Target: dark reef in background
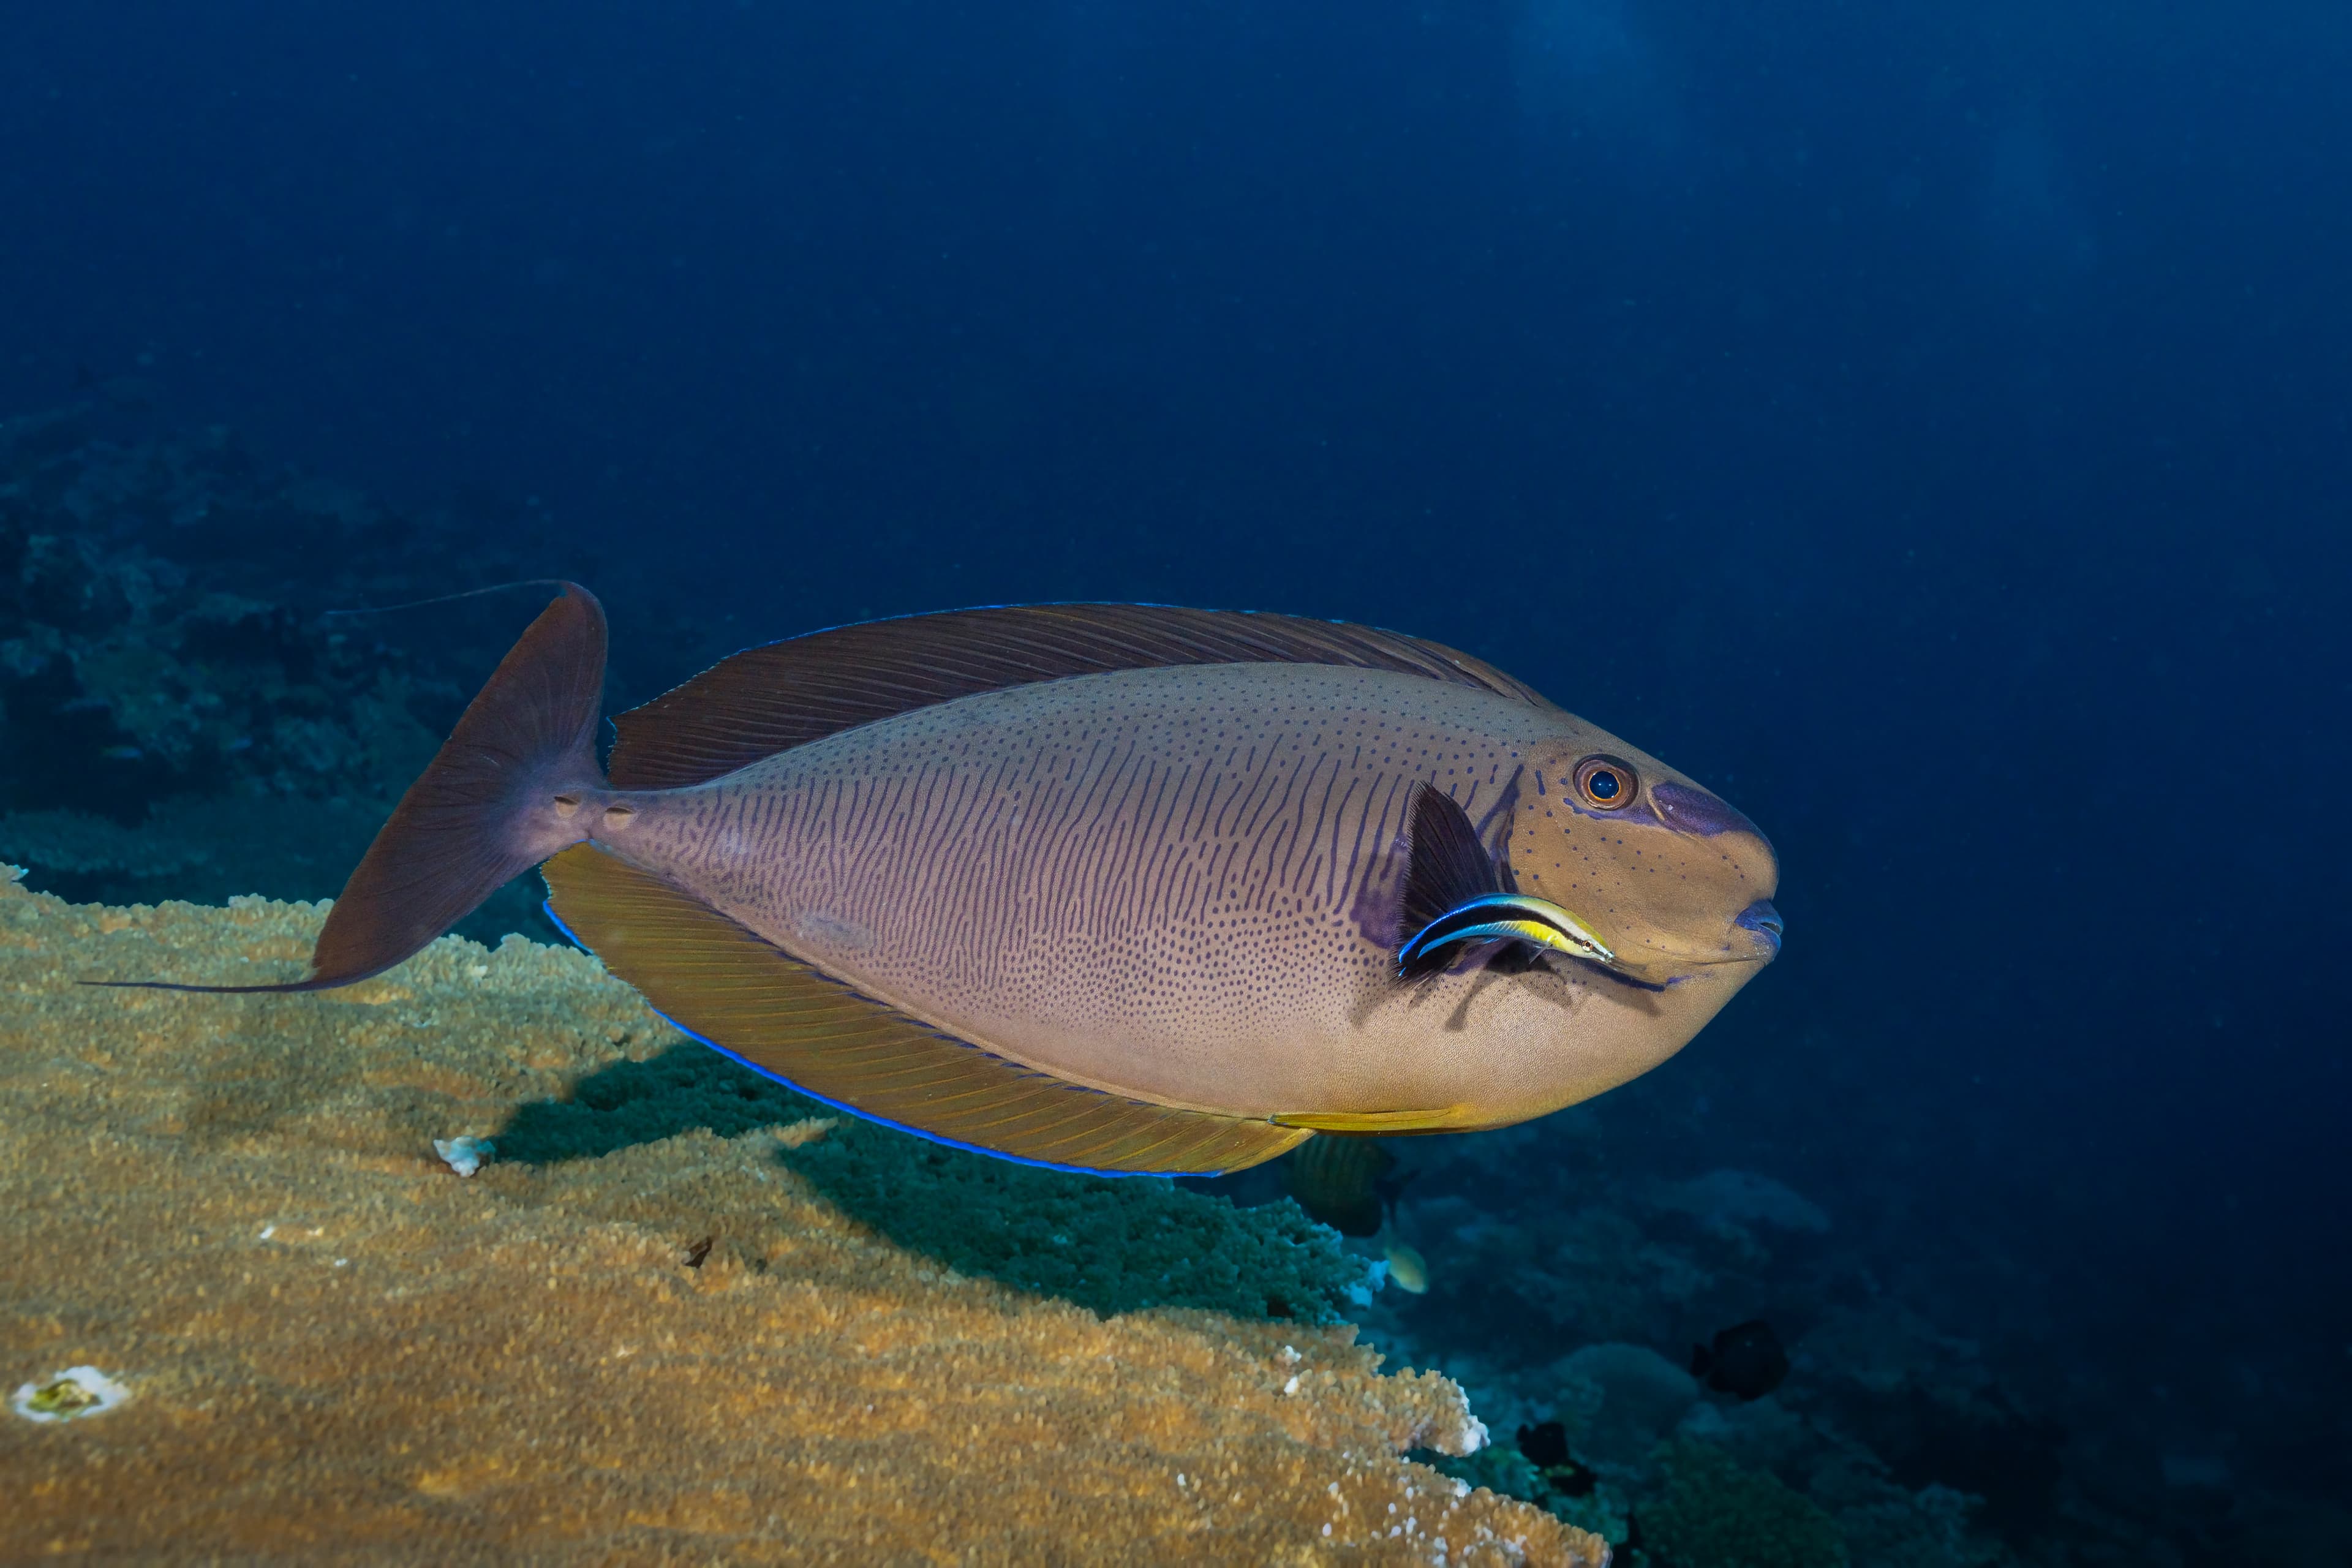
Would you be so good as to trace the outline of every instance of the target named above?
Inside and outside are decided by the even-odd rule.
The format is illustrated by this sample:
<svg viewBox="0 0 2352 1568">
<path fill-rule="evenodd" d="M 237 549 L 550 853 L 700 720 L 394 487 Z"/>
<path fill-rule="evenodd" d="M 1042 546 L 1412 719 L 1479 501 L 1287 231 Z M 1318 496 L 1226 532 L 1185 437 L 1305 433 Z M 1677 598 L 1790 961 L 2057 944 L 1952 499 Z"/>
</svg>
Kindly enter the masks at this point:
<svg viewBox="0 0 2352 1568">
<path fill-rule="evenodd" d="M 210 900 L 248 892 L 304 900 L 333 896 L 378 826 L 546 591 L 544 587 L 383 615 L 325 616 L 596 566 L 524 506 L 397 511 L 348 488 L 259 458 L 226 426 L 174 431 L 160 419 L 152 385 L 113 382 L 79 403 L 0 421 L 0 858 L 29 868 L 32 886 L 85 901 Z M 642 669 L 639 695 L 689 674 L 730 647 L 693 615 L 648 609 L 625 579 L 612 594 L 633 617 L 616 688 Z M 560 941 L 537 908 L 542 893 L 525 877 L 459 927 L 489 940 L 509 929 Z"/>
<path fill-rule="evenodd" d="M 466 666 L 497 657 L 445 638 L 425 658 L 383 639 L 367 619 L 321 621 L 321 599 L 361 601 L 446 588 L 468 532 L 451 521 L 396 515 L 348 490 L 260 462 L 224 428 L 141 437 L 140 404 L 117 396 L 0 422 L 0 858 L 28 867 L 33 885 L 85 901 L 216 900 L 247 891 L 310 899 L 332 895 L 402 789 L 430 757 L 469 694 Z M 537 930 L 527 891 L 516 889 L 474 922 L 481 931 Z M 485 565 L 512 564 L 514 553 L 479 553 Z"/>
<path fill-rule="evenodd" d="M 1384 1215 L 1427 1262 L 1429 1295 L 1375 1303 L 1381 1331 L 1415 1355 L 1476 1347 L 1491 1418 L 1580 1431 L 1595 1389 L 1681 1399 L 1690 1342 L 1768 1315 L 1792 1352 L 1780 1391 L 1694 1407 L 1746 1473 L 1723 1484 L 1801 1534 L 1817 1521 L 1755 1475 L 1838 1517 L 1858 1566 L 1964 1560 L 1992 1521 L 2035 1542 L 2035 1565 L 2352 1563 L 2352 1258 L 2351 1059 L 2336 962 L 2343 780 L 2352 776 L 2352 9 L 2305 0 L 2112 7 L 1939 0 L 1346 0 L 614 5 L 223 0 L 197 7 L 0 7 L 1 410 L 0 462 L 11 554 L 0 590 L 0 852 L 83 894 L 331 893 L 401 772 L 529 616 L 512 598 L 321 624 L 318 612 L 559 573 L 592 583 L 613 612 L 614 708 L 646 698 L 745 642 L 898 611 L 1047 598 L 1158 599 L 1394 625 L 1471 650 L 1721 792 L 1769 832 L 1785 863 L 1786 954 L 1679 1058 L 1591 1108 L 1473 1150 L 1401 1148 L 1419 1174 Z M 222 419 L 337 482 L 293 474 L 212 427 Z M 1703 1540 L 1670 1510 L 1659 1550 Z"/>
<path fill-rule="evenodd" d="M 2018 1269 L 1992 1239 L 1841 1221 L 1772 1177 L 1692 1164 L 1734 1146 L 1701 1130 L 1711 1097 L 1739 1094 L 1735 1064 L 1700 1058 L 1544 1123 L 1476 1138 L 1406 1140 L 1364 1225 L 1417 1246 L 1431 1266 L 1426 1297 L 1386 1296 L 1360 1312 L 1373 1335 L 1411 1362 L 1443 1365 L 1471 1386 L 1488 1419 L 1525 1426 L 1549 1463 L 1513 1450 L 1448 1467 L 1632 1542 L 1655 1564 L 1740 1541 L 1811 1542 L 1833 1531 L 1861 1567 L 2221 1561 L 2249 1540 L 2311 1541 L 2329 1528 L 2275 1505 L 2252 1513 L 2134 1470 L 2114 1435 L 2069 1435 L 2102 1402 L 2048 1383 L 2026 1342 L 1967 1341 L 1929 1281 Z M 398 637 L 392 619 L 320 619 L 322 603 L 376 604 L 531 572 L 561 542 L 518 526 L 485 550 L 479 526 L 451 511 L 396 515 L 355 493 L 261 461 L 224 430 L 135 429 L 141 411 L 102 401 L 0 423 L 0 858 L 32 865 L 35 883 L 84 900 L 330 895 L 533 601 L 436 607 L 430 636 Z M 854 1157 L 885 1133 L 859 1131 L 801 1162 L 845 1210 L 961 1266 L 989 1272 L 988 1237 L 959 1234 L 971 1181 L 1022 1187 L 990 1203 L 1033 1213 L 1007 1279 L 1120 1309 L 1154 1300 L 1223 1303 L 1247 1280 L 1113 1279 L 1074 1252 L 1065 1273 L 1043 1273 L 1062 1178 L 918 1150 L 929 1176 Z M 580 1086 L 573 1103 L 527 1107 L 498 1138 L 508 1157 L 535 1163 L 699 1124 L 726 1133 L 806 1109 L 696 1047 Z M 1762 1308 L 1791 1336 L 1796 1365 L 1785 1387 L 1714 1401 L 1669 1352 Z M 728 646 L 711 626 L 623 577 L 624 624 L 684 673 Z M 468 935 L 518 930 L 553 941 L 525 877 L 467 923 Z M 1201 1185 L 1254 1203 L 1277 1198 L 1285 1178 L 1273 1167 Z M 1262 1302 L 1266 1313 L 1322 1312 L 1320 1298 Z M 1706 1514 L 1703 1494 L 1729 1500 L 1738 1520 Z"/>
</svg>

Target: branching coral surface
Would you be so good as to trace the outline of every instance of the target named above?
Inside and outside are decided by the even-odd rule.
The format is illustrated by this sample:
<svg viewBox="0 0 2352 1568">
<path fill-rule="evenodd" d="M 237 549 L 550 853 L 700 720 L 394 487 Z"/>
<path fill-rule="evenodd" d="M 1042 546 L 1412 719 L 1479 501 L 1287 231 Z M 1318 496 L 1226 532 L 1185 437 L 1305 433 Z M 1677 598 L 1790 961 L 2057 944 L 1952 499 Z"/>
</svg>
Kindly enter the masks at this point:
<svg viewBox="0 0 2352 1568">
<path fill-rule="evenodd" d="M 495 952 L 449 939 L 383 979 L 326 996 L 245 997 L 93 990 L 71 983 L 102 975 L 252 982 L 299 973 L 320 910 L 247 900 L 230 909 L 73 907 L 0 880 L 0 1221 L 9 1289 L 0 1295 L 0 1384 L 101 1365 L 131 1395 L 103 1420 L 39 1423 L 0 1415 L 11 1552 L 319 1560 L 1127 1563 L 1399 1562 L 1601 1563 L 1600 1541 L 1398 1457 L 1408 1447 L 1469 1448 L 1474 1430 L 1458 1388 L 1437 1375 L 1384 1376 L 1346 1328 L 1173 1307 L 1105 1317 L 1070 1300 L 1005 1285 L 1023 1252 L 1001 1238 L 981 1248 L 992 1279 L 883 1235 L 889 1176 L 876 1157 L 835 1158 L 850 1210 L 827 1196 L 819 1152 L 845 1128 L 749 1115 L 712 1131 L 652 1117 L 636 1141 L 605 1135 L 561 1149 L 520 1110 L 673 1050 L 679 1040 L 588 957 L 512 940 Z M 434 1140 L 506 1133 L 498 1159 L 463 1179 L 434 1153 Z M 1070 1244 L 1100 1247 L 1121 1227 L 1066 1192 Z M 1238 1268 L 1272 1268 L 1307 1242 L 1269 1232 Z M 908 1181 L 902 1203 L 979 1202 L 972 1189 Z M 1085 1259 L 1033 1272 L 1077 1294 Z M 1121 1271 L 1118 1301 L 1174 1253 Z M 1018 1184 L 981 1194 L 998 1204 L 1043 1201 Z M 1281 1289 L 1316 1289 L 1310 1258 Z"/>
</svg>

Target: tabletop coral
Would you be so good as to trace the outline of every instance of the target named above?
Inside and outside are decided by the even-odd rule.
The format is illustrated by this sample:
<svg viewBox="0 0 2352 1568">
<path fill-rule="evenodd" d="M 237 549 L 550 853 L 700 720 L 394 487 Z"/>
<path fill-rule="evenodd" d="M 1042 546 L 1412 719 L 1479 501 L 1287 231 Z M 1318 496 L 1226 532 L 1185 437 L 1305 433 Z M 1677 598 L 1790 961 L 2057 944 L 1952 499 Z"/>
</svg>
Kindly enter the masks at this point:
<svg viewBox="0 0 2352 1568">
<path fill-rule="evenodd" d="M 229 909 L 73 906 L 0 882 L 0 1197 L 13 1288 L 0 1302 L 0 1372 L 11 1384 L 82 1362 L 102 1365 L 134 1395 L 101 1422 L 0 1421 L 14 1545 L 38 1552 L 274 1558 L 966 1562 L 1606 1562 L 1601 1541 L 1400 1458 L 1409 1447 L 1465 1450 L 1480 1436 L 1458 1388 L 1435 1374 L 1384 1375 L 1346 1326 L 1316 1322 L 1337 1279 L 1296 1219 L 1208 1219 L 1166 1184 L 1096 1184 L 1060 1190 L 1051 1230 L 1021 1215 L 952 1252 L 938 1213 L 901 1226 L 892 1205 L 1043 1204 L 1044 1189 L 969 1182 L 853 1142 L 890 1137 L 697 1078 L 673 1033 L 587 956 L 512 940 L 494 952 L 448 939 L 382 979 L 325 996 L 238 997 L 85 989 L 79 978 L 162 974 L 216 982 L 297 973 L 320 910 L 245 900 Z M 628 1129 L 556 1112 L 646 1070 L 689 1079 L 690 1095 L 606 1095 Z M 1228 1258 L 1182 1281 L 1170 1247 L 1105 1255 L 1166 1224 Z M 499 1157 L 461 1180 L 433 1149 L 457 1137 L 496 1138 Z M 744 1101 L 735 1119 L 686 1114 L 693 1096 Z M 1029 1254 L 1059 1236 L 1082 1255 L 1051 1266 Z"/>
</svg>

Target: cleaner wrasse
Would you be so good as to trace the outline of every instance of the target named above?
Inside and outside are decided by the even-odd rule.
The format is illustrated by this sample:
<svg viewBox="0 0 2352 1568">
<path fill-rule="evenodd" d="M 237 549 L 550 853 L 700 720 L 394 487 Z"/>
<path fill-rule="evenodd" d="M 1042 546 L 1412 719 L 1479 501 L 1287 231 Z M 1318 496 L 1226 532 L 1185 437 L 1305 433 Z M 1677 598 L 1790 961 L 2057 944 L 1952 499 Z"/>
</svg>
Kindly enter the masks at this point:
<svg viewBox="0 0 2352 1568">
<path fill-rule="evenodd" d="M 1312 1136 L 1476 1130 L 1515 1123 L 1601 1093 L 1672 1056 L 1779 950 L 1775 853 L 1753 824 L 1703 787 L 1466 654 L 1379 629 L 1287 616 L 1119 605 L 1000 606 L 855 625 L 749 649 L 617 720 L 608 766 L 596 762 L 607 627 L 597 599 L 569 583 L 519 640 L 391 816 L 328 914 L 306 978 L 273 986 L 169 988 L 304 992 L 355 984 L 413 955 L 513 876 L 540 865 L 555 921 L 687 1033 L 809 1096 L 936 1140 L 1034 1163 L 1114 1173 L 1223 1172 L 1269 1160 Z"/>
</svg>

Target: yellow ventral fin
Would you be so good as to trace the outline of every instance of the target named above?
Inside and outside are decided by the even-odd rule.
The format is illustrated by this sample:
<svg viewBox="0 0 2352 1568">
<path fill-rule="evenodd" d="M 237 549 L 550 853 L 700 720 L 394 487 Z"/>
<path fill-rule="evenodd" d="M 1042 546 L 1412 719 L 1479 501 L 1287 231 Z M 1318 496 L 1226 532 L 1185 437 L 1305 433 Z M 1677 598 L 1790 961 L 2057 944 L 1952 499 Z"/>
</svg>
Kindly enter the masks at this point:
<svg viewBox="0 0 2352 1568">
<path fill-rule="evenodd" d="M 1078 1086 L 1016 1064 L 927 1026 L 803 963 L 728 917 L 593 846 L 580 844 L 552 858 L 542 868 L 555 914 L 582 942 L 677 1026 L 797 1089 L 871 1118 L 950 1142 L 1025 1162 L 1105 1173 L 1209 1173 L 1248 1167 L 1276 1157 L 1312 1135 L 1310 1128 L 1155 1105 Z"/>
</svg>

